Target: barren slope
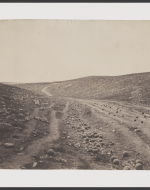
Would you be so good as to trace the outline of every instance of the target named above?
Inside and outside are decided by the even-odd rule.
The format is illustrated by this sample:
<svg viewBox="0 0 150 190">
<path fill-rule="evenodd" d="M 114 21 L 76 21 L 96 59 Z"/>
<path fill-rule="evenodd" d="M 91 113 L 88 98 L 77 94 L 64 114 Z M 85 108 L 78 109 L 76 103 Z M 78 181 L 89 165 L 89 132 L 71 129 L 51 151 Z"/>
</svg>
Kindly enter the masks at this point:
<svg viewBox="0 0 150 190">
<path fill-rule="evenodd" d="M 150 104 L 150 95 L 149 97 L 150 90 L 150 73 L 142 73 L 138 74 L 135 74 L 119 76 L 111 77 L 103 76 L 105 77 L 87 77 L 70 81 L 67 81 L 58 83 L 50 84 L 49 88 L 47 88 L 47 91 L 51 93 L 51 94 L 64 96 L 71 97 L 86 99 L 102 99 L 115 100 L 124 101 L 132 103 Z"/>
<path fill-rule="evenodd" d="M 35 169 L 99 169 L 103 170 L 110 169 L 120 169 L 129 168 L 132 170 L 136 169 L 138 164 L 135 162 L 142 162 L 141 167 L 146 170 L 150 170 L 150 108 L 145 104 L 149 104 L 149 73 L 143 73 L 130 75 L 114 77 L 87 77 L 79 79 L 54 83 L 28 84 L 0 84 L 0 134 L 1 138 L 0 143 L 0 149 L 1 153 L 0 160 L 0 168 Z M 114 162 L 111 160 L 114 155 L 118 159 Z M 11 143 L 13 146 L 7 148 L 6 143 Z M 50 148 L 54 151 L 52 155 L 48 152 Z"/>
<path fill-rule="evenodd" d="M 45 90 L 51 94 L 59 96 L 72 97 L 86 99 L 102 99 L 113 100 L 126 101 L 126 102 L 149 105 L 150 103 L 150 99 L 149 95 L 150 91 L 150 74 L 149 72 L 147 73 L 140 73 L 127 75 L 117 76 L 95 76 L 87 77 L 71 80 L 58 82 L 48 83 L 34 83 L 18 84 L 15 86 L 29 90 L 31 90 L 41 94 L 42 89 L 45 88 L 47 89 Z"/>
</svg>

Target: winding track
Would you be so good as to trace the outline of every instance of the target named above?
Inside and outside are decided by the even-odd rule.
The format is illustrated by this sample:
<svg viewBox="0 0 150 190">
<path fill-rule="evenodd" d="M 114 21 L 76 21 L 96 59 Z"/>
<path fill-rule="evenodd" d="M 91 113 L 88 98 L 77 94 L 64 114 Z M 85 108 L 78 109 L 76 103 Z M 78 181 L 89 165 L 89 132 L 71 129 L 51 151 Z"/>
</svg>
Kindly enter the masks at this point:
<svg viewBox="0 0 150 190">
<path fill-rule="evenodd" d="M 31 145 L 27 147 L 26 148 L 23 154 L 13 156 L 11 159 L 11 164 L 10 161 L 6 161 L 2 163 L 4 169 L 20 169 L 24 164 L 28 163 L 33 162 L 33 155 L 39 154 L 38 153 L 42 150 L 44 150 L 45 144 L 49 144 L 49 143 L 58 139 L 59 137 L 59 132 L 58 127 L 59 123 L 59 119 L 57 119 L 55 115 L 56 113 L 56 111 L 50 108 L 54 105 L 52 104 L 51 106 L 47 107 L 44 108 L 47 109 L 51 109 L 51 115 L 51 121 L 49 127 L 49 134 L 46 136 L 37 140 L 33 141 Z M 32 118 L 28 125 L 28 129 L 26 131 L 26 135 L 29 136 L 31 136 L 30 135 L 35 128 L 36 130 L 36 123 Z M 36 108 L 32 114 L 31 116 L 33 119 L 33 117 L 38 115 L 40 108 Z M 65 118 L 65 116 L 68 105 L 67 103 L 66 106 L 63 111 L 63 114 Z"/>
<path fill-rule="evenodd" d="M 134 152 L 134 154 L 139 154 L 142 159 L 146 164 L 147 162 L 147 169 L 150 169 L 150 119 L 150 115 L 148 114 L 150 110 L 150 108 L 142 106 L 131 105 L 124 102 L 120 102 L 99 100 L 100 101 L 94 100 L 86 100 L 74 98 L 67 97 L 63 97 L 69 101 L 73 100 L 90 107 L 92 111 L 97 117 L 102 118 L 107 124 L 108 122 L 109 128 L 108 133 L 112 133 L 112 134 L 120 144 L 120 147 L 118 147 L 118 150 L 122 151 L 122 149 L 130 149 L 130 152 Z M 141 130 L 140 134 L 135 132 L 129 129 L 134 126 Z M 49 93 L 45 90 L 50 86 L 47 86 L 42 90 L 46 95 L 51 96 L 53 95 Z M 138 110 L 144 110 L 148 113 L 143 115 L 141 111 Z M 115 130 L 116 134 L 111 131 Z M 107 107 L 103 106 L 107 104 Z M 118 114 L 116 111 L 118 108 Z M 145 123 L 141 123 L 142 120 Z M 146 116 L 146 118 L 143 117 Z"/>
<path fill-rule="evenodd" d="M 140 154 L 143 161 L 148 164 L 146 169 L 150 169 L 150 116 L 147 112 L 145 119 L 139 110 L 142 106 L 135 106 L 122 102 L 118 102 L 99 100 L 100 101 L 94 100 L 86 100 L 68 97 L 64 97 L 67 101 L 66 106 L 63 111 L 64 118 L 65 117 L 68 107 L 69 102 L 73 101 L 77 101 L 78 103 L 83 104 L 91 108 L 92 112 L 96 117 L 104 120 L 110 126 L 106 130 L 106 135 L 111 138 L 113 137 L 117 145 L 115 145 L 116 151 L 121 151 L 125 149 L 130 149 L 130 152 L 134 152 Z M 5 168 L 9 168 L 8 165 L 11 168 L 19 169 L 28 162 L 33 162 L 33 156 L 32 158 L 33 153 L 37 154 L 41 150 L 44 148 L 45 144 L 53 141 L 58 139 L 59 137 L 58 127 L 59 121 L 55 116 L 55 110 L 51 110 L 51 123 L 49 127 L 50 133 L 49 135 L 40 139 L 35 140 L 30 146 L 26 148 L 24 154 L 19 156 L 17 155 L 12 158 L 11 163 L 7 162 L 4 162 L 3 165 Z M 141 134 L 139 135 L 133 131 L 129 130 L 129 127 L 136 125 L 141 130 Z M 49 86 L 44 87 L 41 91 L 48 96 L 54 96 L 46 91 Z M 36 109 L 34 114 L 38 114 L 39 109 Z M 145 107 L 141 108 L 150 111 L 150 109 Z M 118 113 L 115 112 L 118 107 L 119 109 Z M 134 120 L 138 116 L 136 123 Z M 141 122 L 143 119 L 144 123 L 142 125 Z M 113 130 L 117 131 L 114 133 L 111 131 Z M 32 120 L 32 128 L 34 128 Z M 47 107 L 49 110 L 53 105 L 51 107 Z M 103 106 L 107 104 L 107 107 Z M 28 129 L 31 130 L 32 133 L 32 129 Z M 124 117 L 121 116 L 124 115 Z"/>
</svg>

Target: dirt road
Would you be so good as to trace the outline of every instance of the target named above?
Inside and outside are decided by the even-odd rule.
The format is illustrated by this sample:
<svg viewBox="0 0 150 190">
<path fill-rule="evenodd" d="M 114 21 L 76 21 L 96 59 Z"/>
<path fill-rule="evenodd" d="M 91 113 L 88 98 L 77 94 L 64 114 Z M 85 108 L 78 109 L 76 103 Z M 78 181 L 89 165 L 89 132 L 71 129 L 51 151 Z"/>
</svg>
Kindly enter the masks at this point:
<svg viewBox="0 0 150 190">
<path fill-rule="evenodd" d="M 135 170 L 136 166 L 136 161 L 140 159 L 143 163 L 143 168 L 146 170 L 150 169 L 150 108 L 137 105 L 133 105 L 123 102 L 100 100 L 90 100 L 65 97 L 57 97 L 46 91 L 48 86 L 41 91 L 51 98 L 49 105 L 45 103 L 34 108 L 30 113 L 30 119 L 20 133 L 18 128 L 14 130 L 18 131 L 18 138 L 13 138 L 13 133 L 8 140 L 14 144 L 14 148 L 8 149 L 3 146 L 1 146 L 2 153 L 1 158 L 0 168 L 7 169 L 89 169 L 112 170 L 117 169 L 122 170 L 126 166 L 132 170 Z M 55 153 L 52 157 L 46 152 L 50 149 L 53 149 Z M 114 164 L 111 160 L 112 155 L 118 159 L 118 163 Z M 49 121 L 45 123 L 38 119 L 45 117 Z M 124 156 L 124 151 L 128 152 L 126 156 Z M 2 142 L 5 143 L 5 138 Z"/>
<path fill-rule="evenodd" d="M 50 119 L 51 120 L 49 126 L 48 134 L 44 134 L 46 135 L 42 138 L 38 138 L 38 139 L 33 141 L 31 144 L 27 145 L 26 149 L 21 153 L 19 153 L 11 158 L 11 159 L 5 161 L 1 164 L 1 168 L 10 169 L 19 169 L 23 167 L 26 164 L 35 162 L 35 156 L 44 152 L 42 151 L 46 149 L 44 148 L 48 148 L 48 144 L 52 142 L 57 140 L 59 137 L 59 133 L 58 128 L 59 122 L 57 118 L 56 117 L 56 111 L 52 109 L 52 108 L 54 104 L 52 104 L 52 105 L 48 107 L 44 107 L 45 110 L 51 110 Z M 36 108 L 32 114 L 29 116 L 32 118 L 28 125 L 27 129 L 24 132 L 26 136 L 25 136 L 26 138 L 32 134 L 36 128 L 37 122 L 33 119 L 38 116 L 41 108 Z M 67 108 L 67 103 L 66 105 L 66 109 L 64 109 L 64 115 Z"/>
<path fill-rule="evenodd" d="M 42 89 L 42 92 L 49 96 L 53 96 L 51 94 L 46 91 L 46 89 L 50 86 L 46 86 L 46 87 Z"/>
<path fill-rule="evenodd" d="M 106 141 L 111 141 L 115 144 L 111 148 L 110 155 L 116 155 L 120 161 L 123 166 L 127 165 L 130 166 L 130 169 L 134 169 L 135 165 L 135 159 L 141 159 L 144 164 L 144 169 L 150 169 L 150 126 L 150 108 L 142 106 L 128 104 L 124 102 L 96 100 L 86 100 L 70 98 L 66 98 L 70 103 L 75 102 L 82 105 L 89 107 L 92 113 L 92 117 L 86 118 L 90 125 L 94 122 L 93 117 L 98 122 L 103 120 L 103 124 L 100 131 L 103 133 Z M 129 154 L 127 158 L 123 158 L 123 152 L 127 150 Z M 50 96 L 52 95 L 47 92 L 43 91 L 45 93 Z M 110 152 L 104 151 L 108 149 L 107 148 L 103 151 L 108 153 Z M 78 108 L 77 111 L 78 113 Z"/>
</svg>

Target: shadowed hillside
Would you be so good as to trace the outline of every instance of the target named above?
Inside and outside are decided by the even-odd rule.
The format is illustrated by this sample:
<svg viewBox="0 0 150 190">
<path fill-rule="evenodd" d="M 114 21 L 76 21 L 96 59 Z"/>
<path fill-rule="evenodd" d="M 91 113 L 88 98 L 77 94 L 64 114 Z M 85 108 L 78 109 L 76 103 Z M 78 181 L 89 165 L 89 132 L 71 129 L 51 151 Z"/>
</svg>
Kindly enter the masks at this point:
<svg viewBox="0 0 150 190">
<path fill-rule="evenodd" d="M 37 92 L 41 93 L 41 89 L 48 86 L 47 90 L 50 94 L 77 98 L 86 99 L 100 99 L 111 100 L 126 101 L 130 103 L 135 103 L 150 104 L 150 73 L 148 72 L 146 73 L 142 73 L 126 75 L 118 76 L 94 76 L 81 78 L 73 80 L 63 81 L 64 82 L 44 83 L 40 83 L 21 84 L 17 84 L 18 87 L 24 88 L 28 90 L 33 90 Z"/>
<path fill-rule="evenodd" d="M 70 81 L 67 81 L 55 84 L 51 84 L 49 88 L 47 88 L 47 91 L 52 94 L 55 94 L 64 96 L 68 96 L 77 98 L 94 99 L 106 99 L 111 100 L 126 101 L 132 103 L 136 103 L 149 104 L 150 102 L 150 73 L 141 73 L 137 74 L 133 74 L 120 76 L 114 76 L 110 77 L 108 76 L 98 77 L 100 76 L 87 77 Z"/>
</svg>

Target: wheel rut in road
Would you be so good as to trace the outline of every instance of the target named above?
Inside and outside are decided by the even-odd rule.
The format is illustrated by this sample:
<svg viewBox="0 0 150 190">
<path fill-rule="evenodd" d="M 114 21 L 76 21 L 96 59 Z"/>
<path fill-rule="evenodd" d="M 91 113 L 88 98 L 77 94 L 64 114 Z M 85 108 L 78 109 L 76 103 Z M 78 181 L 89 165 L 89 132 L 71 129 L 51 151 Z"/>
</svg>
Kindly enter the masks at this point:
<svg viewBox="0 0 150 190">
<path fill-rule="evenodd" d="M 42 138 L 36 140 L 31 143 L 32 144 L 28 146 L 22 154 L 16 155 L 11 158 L 11 161 L 7 161 L 3 162 L 3 168 L 19 169 L 24 165 L 31 162 L 34 162 L 34 160 L 33 156 L 37 154 L 45 148 L 45 146 L 53 141 L 56 141 L 59 137 L 59 128 L 58 130 L 59 124 L 59 119 L 56 118 L 56 111 L 50 108 L 52 108 L 53 105 L 44 109 L 51 109 L 51 114 L 50 117 L 51 119 L 49 127 L 49 134 L 46 136 Z M 30 122 L 26 131 L 27 136 L 29 136 L 32 131 L 36 128 L 36 122 L 33 118 Z M 31 117 L 33 117 L 38 114 L 40 108 L 36 108 L 32 114 Z M 66 105 L 63 111 L 63 114 L 64 116 L 68 106 L 68 103 L 66 103 Z"/>
</svg>

